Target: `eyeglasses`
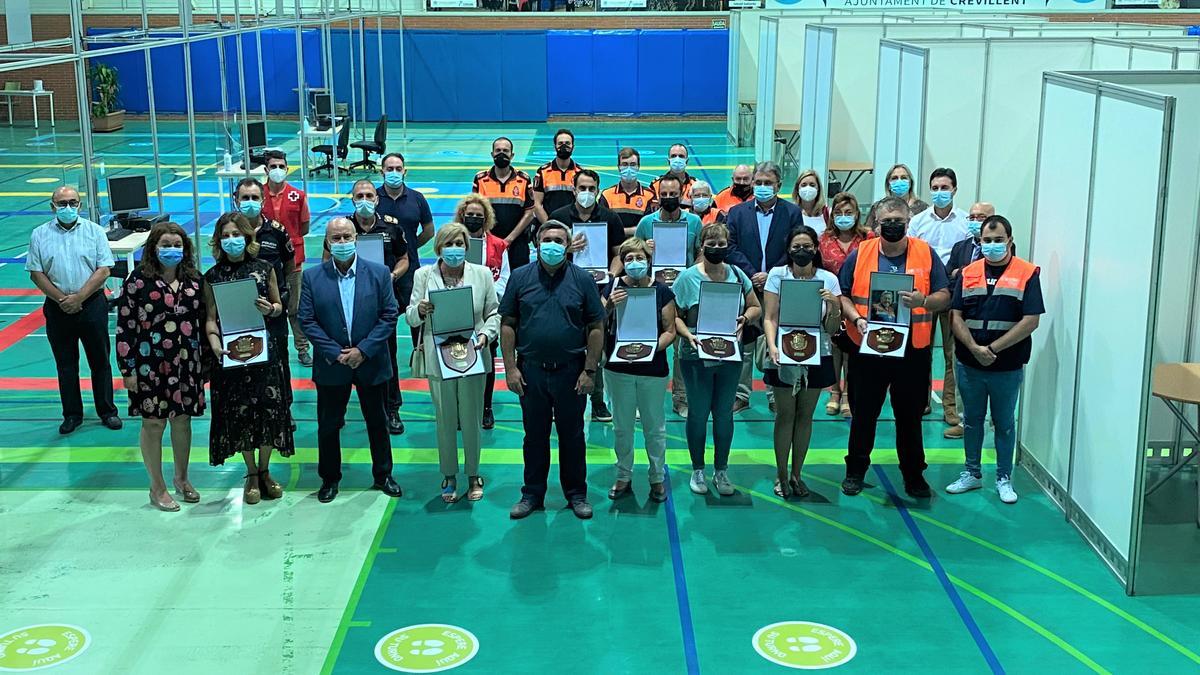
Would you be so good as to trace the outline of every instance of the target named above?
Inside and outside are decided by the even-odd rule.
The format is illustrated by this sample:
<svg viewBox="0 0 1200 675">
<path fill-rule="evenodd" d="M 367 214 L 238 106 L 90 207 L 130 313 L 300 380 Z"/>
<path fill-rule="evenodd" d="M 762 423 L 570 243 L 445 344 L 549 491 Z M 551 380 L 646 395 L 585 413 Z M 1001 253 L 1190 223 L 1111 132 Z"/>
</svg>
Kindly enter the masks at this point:
<svg viewBox="0 0 1200 675">
<path fill-rule="evenodd" d="M 70 200 L 61 200 L 53 202 L 54 205 L 58 207 L 73 207 L 78 208 L 81 204 L 80 200 L 76 199 Z"/>
<path fill-rule="evenodd" d="M 907 221 L 903 219 L 887 219 L 879 221 L 880 226 L 891 224 L 893 225 L 907 226 Z"/>
</svg>

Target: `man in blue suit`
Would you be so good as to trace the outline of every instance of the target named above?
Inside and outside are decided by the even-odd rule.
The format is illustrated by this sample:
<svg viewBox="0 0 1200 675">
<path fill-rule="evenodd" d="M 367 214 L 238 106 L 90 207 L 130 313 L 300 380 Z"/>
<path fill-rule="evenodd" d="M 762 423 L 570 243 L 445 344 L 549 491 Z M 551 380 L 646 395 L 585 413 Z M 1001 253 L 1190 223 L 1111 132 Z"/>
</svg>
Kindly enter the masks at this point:
<svg viewBox="0 0 1200 675">
<path fill-rule="evenodd" d="M 771 268 L 787 264 L 789 236 L 793 229 L 803 224 L 802 214 L 798 206 L 778 198 L 783 176 L 777 163 L 766 161 L 756 165 L 753 177 L 754 199 L 732 207 L 727 214 L 727 226 L 729 230 L 729 252 L 727 262 L 741 268 L 751 280 L 761 303 L 764 286 Z M 744 360 L 735 403 L 733 408 L 735 413 L 748 409 L 755 361 L 761 363 L 763 346 L 761 330 L 755 329 L 754 333 L 757 337 L 752 357 Z M 774 412 L 773 390 L 767 389 L 770 408 Z M 752 337 L 744 332 L 743 340 Z"/>
<path fill-rule="evenodd" d="M 344 419 L 352 387 L 357 389 L 359 403 L 367 429 L 372 460 L 373 487 L 393 498 L 403 493 L 392 477 L 391 447 L 387 424 L 387 384 L 391 375 L 391 363 L 387 339 L 395 333 L 398 310 L 389 270 L 381 264 L 358 259 L 356 255 L 356 228 L 349 219 L 340 217 L 332 220 L 326 228 L 326 241 L 333 257 L 319 266 L 305 270 L 302 279 L 299 314 L 300 323 L 314 350 L 313 380 L 317 388 L 319 473 L 323 483 L 317 495 L 320 502 L 328 503 L 336 497 L 341 474 L 340 428 Z"/>
</svg>

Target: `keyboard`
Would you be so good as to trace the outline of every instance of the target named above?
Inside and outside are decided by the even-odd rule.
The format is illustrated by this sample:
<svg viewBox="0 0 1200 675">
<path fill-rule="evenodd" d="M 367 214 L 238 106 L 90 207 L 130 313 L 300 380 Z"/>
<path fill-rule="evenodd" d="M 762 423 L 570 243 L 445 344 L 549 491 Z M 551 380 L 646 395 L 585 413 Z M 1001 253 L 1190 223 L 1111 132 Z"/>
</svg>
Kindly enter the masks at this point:
<svg viewBox="0 0 1200 675">
<path fill-rule="evenodd" d="M 129 229 L 120 227 L 107 231 L 106 236 L 109 241 L 118 241 L 133 233 L 133 231 Z"/>
</svg>

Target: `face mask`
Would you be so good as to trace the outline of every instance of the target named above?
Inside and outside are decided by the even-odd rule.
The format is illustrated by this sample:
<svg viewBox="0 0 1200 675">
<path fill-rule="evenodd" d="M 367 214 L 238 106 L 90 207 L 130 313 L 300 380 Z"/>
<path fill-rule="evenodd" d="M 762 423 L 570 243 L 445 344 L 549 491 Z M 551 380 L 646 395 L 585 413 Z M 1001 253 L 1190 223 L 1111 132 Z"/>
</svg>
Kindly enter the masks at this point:
<svg viewBox="0 0 1200 675">
<path fill-rule="evenodd" d="M 183 247 L 159 247 L 157 250 L 157 255 L 160 262 L 167 268 L 173 268 L 179 265 L 183 258 Z"/>
<path fill-rule="evenodd" d="M 721 247 L 705 246 L 703 250 L 704 255 L 707 260 L 712 263 L 717 264 L 723 263 L 726 259 L 728 254 L 728 246 Z"/>
<path fill-rule="evenodd" d="M 637 179 L 639 174 L 639 167 L 633 166 L 623 166 L 619 168 L 619 173 L 622 180 L 629 181 L 633 181 Z"/>
<path fill-rule="evenodd" d="M 760 202 L 768 202 L 776 196 L 776 192 L 774 186 L 764 185 L 755 185 L 753 188 L 753 192 L 756 200 Z"/>
<path fill-rule="evenodd" d="M 834 223 L 837 228 L 842 231 L 847 231 L 851 229 L 855 226 L 855 217 L 850 215 L 839 215 L 834 217 Z"/>
<path fill-rule="evenodd" d="M 979 238 L 981 233 L 982 225 L 982 221 L 968 220 L 967 225 L 968 230 L 972 237 Z"/>
<path fill-rule="evenodd" d="M 477 233 L 482 230 L 485 224 L 485 217 L 476 215 L 465 215 L 463 218 L 463 223 L 472 234 Z"/>
<path fill-rule="evenodd" d="M 556 266 L 562 263 L 565 258 L 566 248 L 564 245 L 554 242 L 542 242 L 539 246 L 539 256 L 541 261 L 550 266 Z"/>
<path fill-rule="evenodd" d="M 63 206 L 55 208 L 56 217 L 59 222 L 65 225 L 70 225 L 74 223 L 78 220 L 78 207 L 70 206 Z"/>
<path fill-rule="evenodd" d="M 625 263 L 625 272 L 632 280 L 642 280 L 648 275 L 649 267 L 647 261 L 636 260 Z"/>
<path fill-rule="evenodd" d="M 465 247 L 453 246 L 447 246 L 442 249 L 441 259 L 449 266 L 453 268 L 461 267 L 465 261 L 466 251 Z"/>
<path fill-rule="evenodd" d="M 356 252 L 356 242 L 351 241 L 349 242 L 338 242 L 330 245 L 331 254 L 336 261 L 341 262 L 345 262 L 353 258 Z"/>
<path fill-rule="evenodd" d="M 789 251 L 790 260 L 798 267 L 805 267 L 812 263 L 816 252 L 805 249 L 793 249 Z"/>
<path fill-rule="evenodd" d="M 941 208 L 950 205 L 953 200 L 953 192 L 950 190 L 940 190 L 931 192 L 931 198 L 934 206 Z"/>
<path fill-rule="evenodd" d="M 287 175 L 286 169 L 277 167 L 269 170 L 268 173 L 269 182 L 276 184 L 283 183 Z"/>
<path fill-rule="evenodd" d="M 591 191 L 581 191 L 576 194 L 576 200 L 580 207 L 587 209 L 595 205 L 597 196 L 595 192 Z"/>
<path fill-rule="evenodd" d="M 261 202 L 249 200 L 239 202 L 238 207 L 240 212 L 248 218 L 256 218 L 260 215 L 262 206 Z"/>
<path fill-rule="evenodd" d="M 672 171 L 678 173 L 683 171 L 687 164 L 687 159 L 682 157 L 671 157 L 669 160 L 669 166 Z"/>
<path fill-rule="evenodd" d="M 712 204 L 713 200 L 709 197 L 693 197 L 692 204 L 693 202 L 693 210 L 698 213 L 706 212 Z"/>
<path fill-rule="evenodd" d="M 384 174 L 384 182 L 386 186 L 395 189 L 404 185 L 404 176 L 402 171 L 389 171 Z"/>
<path fill-rule="evenodd" d="M 376 210 L 376 205 L 374 202 L 364 199 L 360 199 L 353 202 L 356 214 L 362 217 L 370 217 L 374 215 Z"/>
<path fill-rule="evenodd" d="M 246 247 L 246 242 L 244 237 L 239 235 L 234 237 L 225 238 L 221 239 L 220 244 L 223 251 L 230 256 L 235 257 L 241 256 L 244 252 Z"/>
<path fill-rule="evenodd" d="M 507 155 L 503 154 L 499 154 L 494 157 L 494 164 L 497 168 L 501 169 L 505 169 L 509 167 L 511 163 L 511 158 Z"/>
<path fill-rule="evenodd" d="M 798 189 L 798 194 L 801 200 L 805 202 L 811 202 L 817 197 L 818 191 L 816 187 L 812 186 L 803 186 Z"/>
<path fill-rule="evenodd" d="M 753 191 L 753 187 L 748 184 L 734 184 L 732 187 L 731 192 L 734 196 L 744 200 L 751 195 Z"/>
<path fill-rule="evenodd" d="M 670 213 L 679 209 L 680 205 L 680 197 L 664 197 L 660 199 L 660 205 L 663 211 Z"/>
<path fill-rule="evenodd" d="M 1009 248 L 1008 244 L 1000 242 L 986 242 L 981 244 L 981 250 L 984 257 L 989 261 L 994 263 L 1002 261 L 1008 253 Z"/>
<path fill-rule="evenodd" d="M 558 147 L 556 151 L 556 156 L 562 160 L 566 160 L 570 158 L 572 154 L 572 149 L 567 147 Z"/>
<path fill-rule="evenodd" d="M 896 179 L 889 182 L 889 189 L 894 196 L 899 197 L 903 197 L 908 194 L 911 186 L 910 181 L 906 179 Z"/>
<path fill-rule="evenodd" d="M 886 221 L 880 224 L 880 236 L 886 241 L 893 243 L 898 242 L 904 238 L 906 234 L 907 224 L 899 221 Z"/>
</svg>

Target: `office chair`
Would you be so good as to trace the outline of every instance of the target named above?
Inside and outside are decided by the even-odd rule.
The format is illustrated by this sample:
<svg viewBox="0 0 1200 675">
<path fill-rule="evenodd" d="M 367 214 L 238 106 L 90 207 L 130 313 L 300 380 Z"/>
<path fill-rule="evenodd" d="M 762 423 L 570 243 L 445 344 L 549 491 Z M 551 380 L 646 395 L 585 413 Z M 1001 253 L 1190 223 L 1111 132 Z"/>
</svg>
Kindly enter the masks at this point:
<svg viewBox="0 0 1200 675">
<path fill-rule="evenodd" d="M 348 170 L 352 171 L 358 167 L 372 172 L 377 170 L 377 163 L 370 158 L 370 154 L 374 153 L 381 156 L 386 152 L 387 118 L 384 114 L 379 120 L 375 129 L 373 142 L 361 141 L 350 144 L 350 147 L 363 150 L 363 159 L 350 165 Z"/>
<path fill-rule="evenodd" d="M 324 164 L 310 170 L 310 175 L 324 170 L 330 176 L 335 168 L 334 158 L 335 152 L 338 160 L 345 160 L 348 155 L 350 131 L 352 126 L 347 120 L 338 135 L 336 146 L 328 144 L 317 145 L 311 148 L 312 153 L 325 155 L 327 159 Z M 339 171 L 346 172 L 345 168 L 337 167 Z"/>
</svg>

